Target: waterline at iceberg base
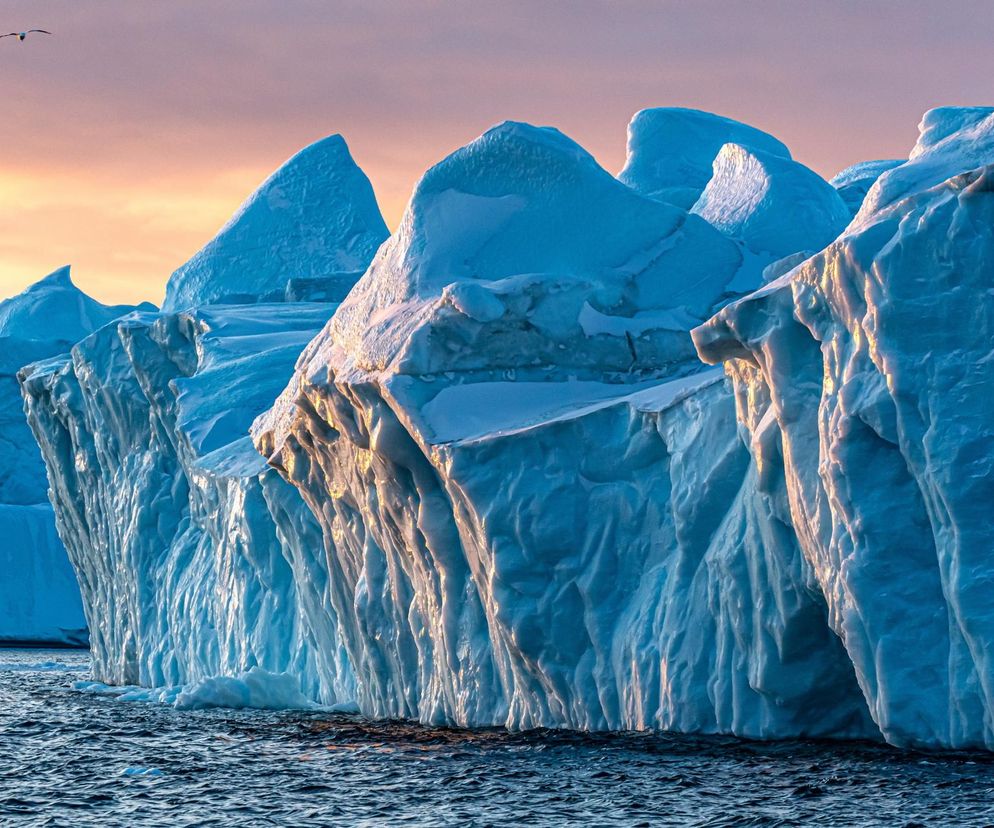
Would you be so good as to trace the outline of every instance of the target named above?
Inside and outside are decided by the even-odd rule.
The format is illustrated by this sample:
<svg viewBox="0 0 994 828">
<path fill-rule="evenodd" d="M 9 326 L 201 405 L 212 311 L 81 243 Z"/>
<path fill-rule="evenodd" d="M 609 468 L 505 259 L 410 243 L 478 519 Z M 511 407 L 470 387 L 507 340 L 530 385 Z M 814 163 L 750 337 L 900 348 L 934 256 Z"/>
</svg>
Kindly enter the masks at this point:
<svg viewBox="0 0 994 828">
<path fill-rule="evenodd" d="M 301 302 L 288 289 L 295 271 L 322 285 L 321 271 L 290 265 L 233 307 L 200 266 L 183 303 L 203 292 L 205 305 L 122 321 L 77 345 L 70 356 L 21 371 L 29 418 L 48 468 L 60 533 L 80 574 L 94 637 L 95 678 L 112 683 L 174 686 L 262 670 L 295 678 L 305 698 L 325 704 L 354 702 L 363 714 L 466 726 L 662 729 L 759 737 L 882 738 L 900 746 L 989 747 L 992 615 L 984 602 L 994 530 L 985 512 L 994 482 L 989 357 L 992 323 L 991 192 L 983 166 L 994 160 L 992 110 L 937 110 L 925 115 L 921 139 L 906 163 L 865 164 L 838 179 L 845 195 L 801 165 L 772 136 L 706 113 L 658 108 L 638 114 L 629 131 L 630 157 L 619 179 L 558 131 L 507 122 L 426 172 L 401 223 L 340 305 Z M 350 175 L 354 193 L 322 205 L 330 228 L 355 227 L 335 210 L 369 215 L 364 179 Z M 241 245 L 202 257 L 226 284 L 238 285 L 237 268 L 253 267 Z M 278 201 L 312 216 L 305 187 Z M 855 181 L 868 192 L 849 228 Z M 268 216 L 246 210 L 262 238 Z"/>
</svg>

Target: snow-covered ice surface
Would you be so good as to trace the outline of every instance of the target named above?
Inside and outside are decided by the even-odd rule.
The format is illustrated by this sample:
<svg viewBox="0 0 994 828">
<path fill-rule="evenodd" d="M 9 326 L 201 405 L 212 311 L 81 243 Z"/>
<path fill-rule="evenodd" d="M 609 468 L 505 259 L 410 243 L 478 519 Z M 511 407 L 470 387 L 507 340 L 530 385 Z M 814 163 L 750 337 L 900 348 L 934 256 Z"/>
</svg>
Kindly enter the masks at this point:
<svg viewBox="0 0 994 828">
<path fill-rule="evenodd" d="M 642 197 L 603 171 L 585 151 L 557 131 L 506 122 L 451 156 L 425 174 L 398 229 L 324 331 L 307 349 L 287 390 L 254 430 L 260 450 L 301 492 L 322 527 L 342 640 L 357 678 L 357 703 L 364 714 L 470 726 L 567 727 L 590 730 L 659 728 L 768 737 L 799 735 L 871 736 L 875 731 L 842 646 L 827 624 L 825 605 L 793 536 L 767 497 L 779 480 L 760 477 L 738 432 L 729 385 L 719 372 L 704 372 L 688 338 L 694 319 L 759 283 L 759 271 L 740 243 L 684 209 Z"/>
<path fill-rule="evenodd" d="M 354 162 L 342 136 L 332 135 L 302 149 L 268 178 L 237 211 L 216 237 L 170 277 L 163 306 L 164 311 L 178 311 L 201 305 L 269 301 L 341 301 L 388 234 L 368 178 Z"/>
<path fill-rule="evenodd" d="M 114 319 L 133 310 L 132 306 L 106 306 L 92 299 L 73 285 L 68 267 L 63 267 L 11 298 L 0 302 L 0 641 L 76 645 L 86 644 L 86 626 L 75 575 L 56 531 L 53 513 L 47 499 L 45 468 L 26 420 L 15 373 L 24 365 L 68 350 L 74 342 Z"/>
<path fill-rule="evenodd" d="M 920 139 L 906 163 L 879 175 L 849 229 L 825 250 L 780 279 L 725 309 L 694 334 L 702 356 L 711 361 L 725 360 L 756 462 L 765 475 L 785 476 L 780 504 L 829 607 L 829 624 L 844 643 L 875 722 L 890 743 L 909 746 L 994 748 L 994 585 L 992 504 L 994 500 L 994 372 L 992 352 L 994 313 L 994 109 L 936 109 L 923 116 Z"/>
</svg>

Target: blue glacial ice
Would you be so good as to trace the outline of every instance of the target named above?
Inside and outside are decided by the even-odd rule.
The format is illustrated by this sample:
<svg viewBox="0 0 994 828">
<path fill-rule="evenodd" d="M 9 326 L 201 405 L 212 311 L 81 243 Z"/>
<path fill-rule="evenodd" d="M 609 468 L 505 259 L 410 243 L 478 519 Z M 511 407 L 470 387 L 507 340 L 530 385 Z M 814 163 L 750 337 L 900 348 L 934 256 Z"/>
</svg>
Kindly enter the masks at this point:
<svg viewBox="0 0 994 828">
<path fill-rule="evenodd" d="M 869 735 L 875 732 L 843 646 L 827 625 L 827 609 L 795 539 L 775 512 L 738 430 L 729 382 L 697 361 L 688 329 L 733 297 L 759 285 L 759 273 L 736 240 L 679 207 L 644 198 L 603 171 L 586 152 L 557 131 L 506 122 L 443 161 L 422 178 L 401 224 L 320 336 L 308 347 L 287 390 L 255 427 L 256 442 L 272 464 L 300 490 L 323 530 L 342 639 L 357 678 L 358 706 L 364 713 L 466 725 L 564 726 L 591 730 L 657 728 L 751 735 Z"/>
<path fill-rule="evenodd" d="M 208 304 L 298 300 L 339 301 L 348 292 L 388 233 L 367 177 L 354 162 L 344 139 L 334 134 L 305 147 L 261 184 L 210 242 L 174 273 L 168 282 L 163 311 L 177 311 Z"/>
<path fill-rule="evenodd" d="M 782 278 L 726 308 L 693 334 L 704 359 L 723 361 L 735 387 L 739 414 L 760 467 L 783 477 L 788 518 L 829 608 L 828 622 L 846 648 L 874 720 L 887 740 L 897 745 L 994 748 L 994 617 L 988 597 L 994 581 L 990 504 L 994 495 L 994 375 L 990 337 L 994 326 L 994 166 L 994 109 L 939 109 L 924 115 L 920 139 L 906 163 L 885 172 L 873 183 L 854 222 L 838 240 Z"/>
<path fill-rule="evenodd" d="M 881 174 L 905 163 L 906 159 L 895 160 L 876 160 L 860 162 L 850 166 L 836 174 L 829 182 L 836 189 L 853 216 L 858 212 L 869 189 Z"/>
<path fill-rule="evenodd" d="M 626 165 L 617 177 L 642 195 L 690 210 L 711 179 L 713 164 L 723 145 L 730 143 L 786 159 L 792 158 L 789 149 L 775 137 L 750 125 L 704 111 L 677 107 L 658 107 L 643 110 L 636 114 L 629 125 Z"/>
<path fill-rule="evenodd" d="M 371 259 L 376 232 L 386 234 L 367 180 L 353 163 L 343 140 L 334 136 L 300 152 L 269 178 L 213 240 L 172 278 L 167 289 L 166 306 L 181 309 L 193 295 L 239 300 L 234 304 L 201 304 L 191 309 L 133 314 L 82 339 L 69 353 L 37 363 L 20 373 L 29 419 L 52 475 L 53 501 L 61 535 L 77 569 L 90 623 L 94 678 L 107 683 L 169 689 L 238 676 L 256 667 L 272 675 L 291 674 L 299 691 L 324 704 L 354 697 L 350 667 L 335 645 L 336 621 L 327 610 L 329 584 L 317 524 L 295 491 L 266 466 L 249 439 L 249 426 L 281 390 L 301 350 L 321 329 L 337 305 L 332 301 L 282 301 L 302 294 L 326 300 Z M 244 244 L 256 234 L 282 233 L 290 223 L 307 230 L 278 249 Z M 236 298 L 225 292 L 236 283 L 243 288 Z"/>
<path fill-rule="evenodd" d="M 370 264 L 340 305 L 332 287 L 353 272 L 334 254 L 312 271 L 306 239 L 282 251 L 278 269 L 264 244 L 258 248 L 260 282 L 236 296 L 245 247 L 209 244 L 210 277 L 171 282 L 168 314 L 141 313 L 89 336 L 66 357 L 40 361 L 20 374 L 30 419 L 49 471 L 61 535 L 78 570 L 93 628 L 95 678 L 173 704 L 181 692 L 240 704 L 251 673 L 319 705 L 354 704 L 366 715 L 470 726 L 666 729 L 757 737 L 883 738 L 898 745 L 994 748 L 994 615 L 988 609 L 994 457 L 990 366 L 994 113 L 978 109 L 932 110 L 906 163 L 853 175 L 868 188 L 859 203 L 795 161 L 776 138 L 744 125 L 687 109 L 640 112 L 629 129 L 630 161 L 617 179 L 557 130 L 507 121 L 451 155 L 423 175 L 395 234 L 364 249 Z M 336 211 L 361 212 L 348 195 L 301 187 L 286 210 L 341 226 Z M 244 211 L 221 236 L 263 238 L 284 216 Z M 290 163 L 293 180 L 307 179 L 307 151 Z M 366 204 L 368 181 L 353 175 L 357 203 Z"/>
<path fill-rule="evenodd" d="M 74 342 L 113 319 L 134 310 L 131 306 L 106 306 L 87 296 L 73 285 L 67 266 L 50 274 L 15 297 L 0 302 L 0 492 L 0 612 L 0 642 L 40 643 L 77 645 L 86 643 L 86 625 L 75 574 L 56 531 L 52 509 L 48 501 L 45 468 L 27 424 L 16 375 L 21 366 L 68 350 Z"/>
</svg>

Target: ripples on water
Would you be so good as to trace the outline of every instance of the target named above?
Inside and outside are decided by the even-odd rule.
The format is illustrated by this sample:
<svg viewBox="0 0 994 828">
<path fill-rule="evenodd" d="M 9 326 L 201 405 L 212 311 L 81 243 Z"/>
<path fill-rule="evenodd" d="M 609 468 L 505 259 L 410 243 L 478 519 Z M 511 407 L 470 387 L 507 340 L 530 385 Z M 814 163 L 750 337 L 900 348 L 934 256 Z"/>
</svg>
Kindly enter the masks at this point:
<svg viewBox="0 0 994 828">
<path fill-rule="evenodd" d="M 0 823 L 5 825 L 98 826 L 175 825 L 218 826 L 392 825 L 443 826 L 679 825 L 716 826 L 984 825 L 994 823 L 994 762 L 987 756 L 934 756 L 899 752 L 874 744 L 754 743 L 723 738 L 658 735 L 584 735 L 561 732 L 513 734 L 495 730 L 473 732 L 426 728 L 402 722 L 373 723 L 347 715 L 293 712 L 211 711 L 191 712 L 75 692 L 71 683 L 87 677 L 88 654 L 75 651 L 0 650 Z"/>
</svg>

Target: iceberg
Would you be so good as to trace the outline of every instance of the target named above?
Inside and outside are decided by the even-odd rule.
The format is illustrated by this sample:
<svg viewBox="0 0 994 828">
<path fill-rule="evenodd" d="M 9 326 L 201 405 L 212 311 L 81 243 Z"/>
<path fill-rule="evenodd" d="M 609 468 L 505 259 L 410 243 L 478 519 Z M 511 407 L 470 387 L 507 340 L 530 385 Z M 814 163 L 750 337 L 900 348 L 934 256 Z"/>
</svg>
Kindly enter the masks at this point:
<svg viewBox="0 0 994 828">
<path fill-rule="evenodd" d="M 858 212 L 867 193 L 874 182 L 885 172 L 904 163 L 906 159 L 895 160 L 876 160 L 860 162 L 844 169 L 828 181 L 837 191 L 853 216 Z"/>
<path fill-rule="evenodd" d="M 90 629 L 93 676 L 100 681 L 154 688 L 181 686 L 217 676 L 236 675 L 255 666 L 272 673 L 291 672 L 314 699 L 336 702 L 351 677 L 334 652 L 312 646 L 316 628 L 325 644 L 334 640 L 334 618 L 308 610 L 323 597 L 322 561 L 307 556 L 318 535 L 295 493 L 264 466 L 246 434 L 253 417 L 269 403 L 302 348 L 325 322 L 334 307 L 316 302 L 207 307 L 177 314 L 141 313 L 105 327 L 74 346 L 71 353 L 32 365 L 20 374 L 31 422 L 49 466 L 59 532 L 78 571 Z M 278 534 L 272 515 L 285 509 L 295 532 L 289 538 Z M 298 595 L 297 568 L 300 584 L 312 589 L 306 598 Z"/>
<path fill-rule="evenodd" d="M 354 162 L 344 139 L 333 134 L 302 149 L 261 184 L 210 242 L 170 277 L 162 310 L 174 312 L 202 305 L 284 301 L 340 301 L 364 270 L 388 233 L 368 178 Z"/>
<path fill-rule="evenodd" d="M 47 500 L 45 468 L 26 421 L 15 373 L 24 365 L 66 351 L 76 341 L 114 319 L 133 310 L 133 306 L 105 306 L 80 291 L 71 281 L 69 267 L 60 268 L 18 295 L 0 302 L 0 500 L 0 568 L 5 573 L 0 582 L 0 643 L 86 645 L 87 631 L 75 575 L 57 534 L 52 510 Z"/>
<path fill-rule="evenodd" d="M 275 269 L 267 246 L 253 265 L 240 245 L 209 244 L 210 277 L 171 283 L 167 313 L 141 312 L 101 328 L 60 356 L 41 359 L 19 373 L 30 425 L 47 466 L 59 532 L 80 575 L 98 682 L 126 686 L 125 697 L 185 705 L 336 706 L 433 724 L 725 733 L 754 738 L 868 738 L 908 747 L 994 749 L 994 616 L 988 607 L 994 466 L 992 331 L 994 327 L 994 109 L 946 108 L 925 114 L 918 143 L 903 163 L 825 182 L 759 130 L 687 110 L 648 110 L 632 122 L 629 165 L 617 178 L 558 130 L 506 121 L 425 172 L 400 223 L 344 298 L 335 291 L 357 272 L 329 254 L 318 272 L 305 269 L 310 243 L 300 236 Z M 285 210 L 340 226 L 334 205 L 351 215 L 354 202 L 300 187 Z M 226 238 L 263 237 L 286 216 L 246 210 L 221 233 Z M 229 292 L 242 270 L 271 275 L 238 295 Z M 306 151 L 292 177 L 309 181 Z M 868 188 L 856 208 L 847 183 Z"/>
<path fill-rule="evenodd" d="M 851 214 L 834 187 L 808 168 L 790 159 L 729 143 L 722 147 L 714 160 L 712 177 L 691 210 L 730 237 L 740 241 L 755 254 L 769 254 L 776 260 L 801 251 L 817 251 L 835 239 L 850 221 Z"/>
<path fill-rule="evenodd" d="M 829 624 L 845 646 L 874 721 L 885 738 L 895 745 L 945 748 L 994 747 L 994 619 L 988 598 L 994 574 L 990 556 L 994 534 L 988 507 L 994 497 L 994 371 L 991 367 L 991 338 L 994 327 L 994 165 L 994 108 L 943 109 L 926 112 L 920 127 L 920 137 L 907 162 L 882 173 L 871 186 L 851 226 L 826 249 L 767 286 L 725 308 L 693 334 L 704 360 L 725 362 L 757 466 L 785 478 L 781 504 L 827 603 Z"/>
<path fill-rule="evenodd" d="M 159 698 L 171 698 L 170 689 L 200 685 L 222 690 L 248 671 L 291 676 L 297 693 L 322 705 L 348 702 L 355 696 L 352 670 L 337 642 L 337 623 L 327 593 L 331 589 L 318 526 L 296 491 L 263 463 L 248 434 L 253 419 L 272 404 L 302 349 L 322 328 L 338 304 L 333 300 L 367 263 L 384 228 L 367 179 L 352 162 L 344 143 L 337 135 L 301 151 L 267 180 L 217 236 L 170 280 L 165 311 L 137 313 L 92 333 L 63 355 L 34 363 L 19 373 L 29 421 L 48 467 L 59 531 L 77 571 L 90 626 L 93 675 L 100 682 L 157 689 Z M 244 289 L 236 296 L 227 293 L 235 284 Z M 303 294 L 323 301 L 298 301 Z"/>
<path fill-rule="evenodd" d="M 781 479 L 759 471 L 739 433 L 730 383 L 717 371 L 706 371 L 689 344 L 693 320 L 760 284 L 739 243 L 682 208 L 645 198 L 604 172 L 586 152 L 556 130 L 505 122 L 430 169 L 419 183 L 400 226 L 322 332 L 306 349 L 285 392 L 252 429 L 259 449 L 305 499 L 322 531 L 342 643 L 356 676 L 357 707 L 366 715 L 470 726 L 565 727 L 594 730 L 658 728 L 762 736 L 870 736 L 876 732 L 843 647 L 828 625 L 825 601 L 775 498 Z"/>
</svg>

